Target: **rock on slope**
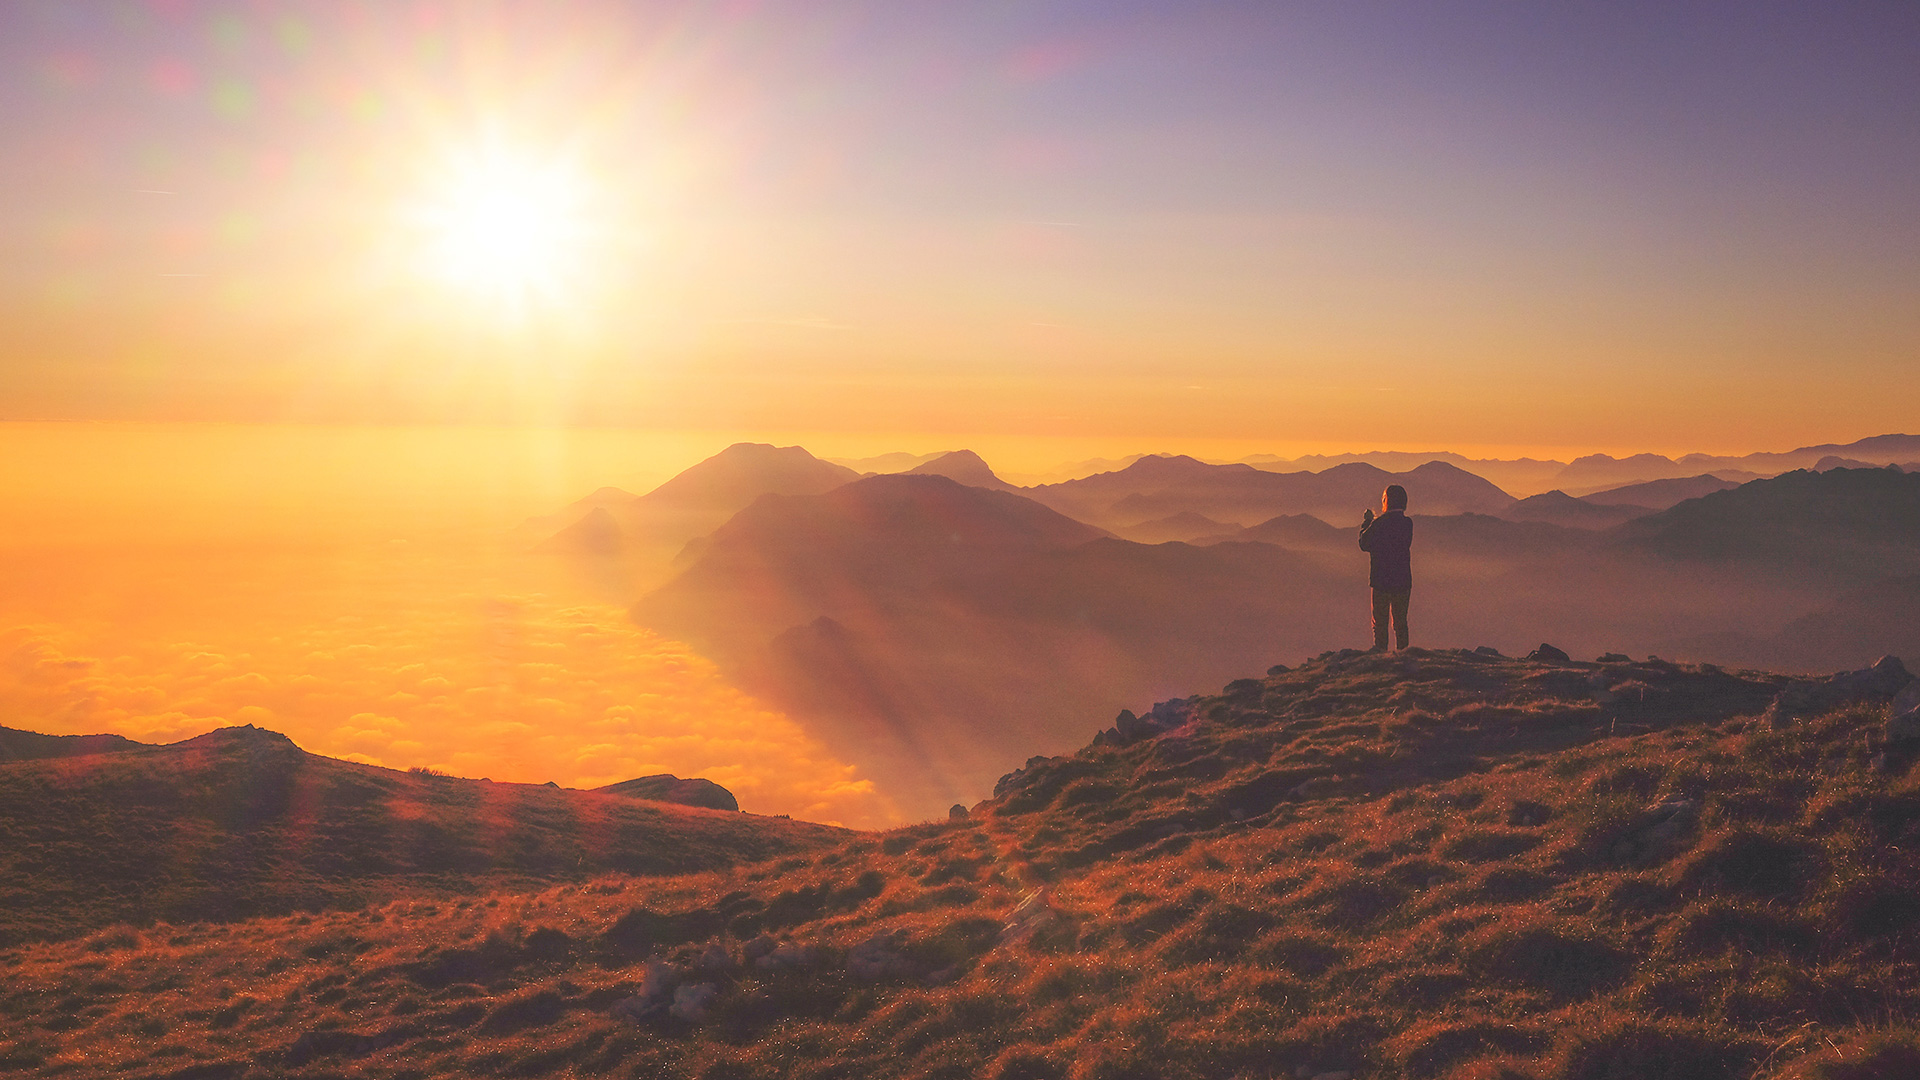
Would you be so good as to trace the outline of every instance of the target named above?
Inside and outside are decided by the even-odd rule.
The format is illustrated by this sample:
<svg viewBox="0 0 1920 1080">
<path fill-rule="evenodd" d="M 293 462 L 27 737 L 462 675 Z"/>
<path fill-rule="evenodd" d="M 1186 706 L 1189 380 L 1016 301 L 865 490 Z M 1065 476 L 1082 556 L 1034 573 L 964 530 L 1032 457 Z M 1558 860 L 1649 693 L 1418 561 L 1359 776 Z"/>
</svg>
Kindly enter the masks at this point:
<svg viewBox="0 0 1920 1080">
<path fill-rule="evenodd" d="M 1920 906 L 1920 795 L 1910 743 L 1882 744 L 1893 668 L 1827 683 L 1650 662 L 1531 663 L 1477 653 L 1414 651 L 1398 655 L 1340 654 L 1146 710 L 1077 754 L 1031 761 L 964 818 L 849 839 L 829 850 L 680 879 L 621 879 L 472 904 L 401 905 L 242 925 L 109 931 L 79 942 L 8 954 L 0 1058 L 24 1075 L 116 1074 L 245 1077 L 376 1075 L 1062 1078 L 1352 1077 L 1361 1080 L 1891 1080 L 1920 1065 Z"/>
</svg>

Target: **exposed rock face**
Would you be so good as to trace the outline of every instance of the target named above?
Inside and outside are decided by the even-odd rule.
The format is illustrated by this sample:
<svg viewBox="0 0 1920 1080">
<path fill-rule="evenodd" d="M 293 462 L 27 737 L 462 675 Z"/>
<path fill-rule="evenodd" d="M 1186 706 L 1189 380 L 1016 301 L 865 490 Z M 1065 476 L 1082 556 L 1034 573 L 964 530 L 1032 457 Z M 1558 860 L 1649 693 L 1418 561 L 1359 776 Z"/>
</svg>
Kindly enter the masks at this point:
<svg viewBox="0 0 1920 1080">
<path fill-rule="evenodd" d="M 656 774 L 593 789 L 598 792 L 721 810 L 738 811 L 739 805 L 734 795 L 723 786 L 703 778 L 679 778 L 670 774 Z"/>
</svg>

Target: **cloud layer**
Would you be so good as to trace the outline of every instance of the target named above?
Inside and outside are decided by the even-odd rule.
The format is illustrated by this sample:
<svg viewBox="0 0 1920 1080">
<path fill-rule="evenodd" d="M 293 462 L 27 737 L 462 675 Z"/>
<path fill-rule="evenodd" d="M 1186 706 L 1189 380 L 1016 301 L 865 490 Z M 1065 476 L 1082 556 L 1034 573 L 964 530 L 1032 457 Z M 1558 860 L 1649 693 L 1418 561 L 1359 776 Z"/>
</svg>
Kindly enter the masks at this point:
<svg viewBox="0 0 1920 1080">
<path fill-rule="evenodd" d="M 393 551 L 295 552 L 86 553 L 40 564 L 34 591 L 0 596 L 0 707 L 8 725 L 57 734 L 113 732 L 146 742 L 176 741 L 226 725 L 250 723 L 282 732 L 311 752 L 395 768 L 424 766 L 463 776 L 586 787 L 662 772 L 710 778 L 734 791 L 745 810 L 861 826 L 888 824 L 897 814 L 853 768 L 836 760 L 792 720 L 727 685 L 710 663 L 685 646 L 635 627 L 615 605 L 584 605 L 499 577 L 497 565 L 455 552 L 397 548 Z"/>
</svg>

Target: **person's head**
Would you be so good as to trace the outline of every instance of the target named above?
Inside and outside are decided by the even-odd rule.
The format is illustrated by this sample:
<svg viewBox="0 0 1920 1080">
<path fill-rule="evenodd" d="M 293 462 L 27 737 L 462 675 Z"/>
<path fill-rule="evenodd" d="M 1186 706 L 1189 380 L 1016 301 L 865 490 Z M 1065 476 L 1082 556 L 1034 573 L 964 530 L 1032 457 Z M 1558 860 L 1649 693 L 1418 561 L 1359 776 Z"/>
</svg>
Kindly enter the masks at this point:
<svg viewBox="0 0 1920 1080">
<path fill-rule="evenodd" d="M 1405 488 L 1397 484 L 1387 486 L 1384 490 L 1382 498 L 1382 506 L 1384 511 L 1405 511 L 1407 506 L 1408 498 Z"/>
</svg>

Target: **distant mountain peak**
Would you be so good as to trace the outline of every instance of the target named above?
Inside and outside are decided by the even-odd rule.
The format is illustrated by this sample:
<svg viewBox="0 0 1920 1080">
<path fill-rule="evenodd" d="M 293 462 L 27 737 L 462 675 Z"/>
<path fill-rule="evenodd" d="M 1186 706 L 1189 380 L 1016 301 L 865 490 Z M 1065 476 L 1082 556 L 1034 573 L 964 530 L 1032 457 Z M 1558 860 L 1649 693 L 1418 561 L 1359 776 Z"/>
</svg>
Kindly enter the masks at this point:
<svg viewBox="0 0 1920 1080">
<path fill-rule="evenodd" d="M 969 486 L 1011 491 L 1016 489 L 998 477 L 981 457 L 971 450 L 963 449 L 950 452 L 932 461 L 924 463 L 908 470 L 904 475 L 941 475 Z"/>
</svg>

